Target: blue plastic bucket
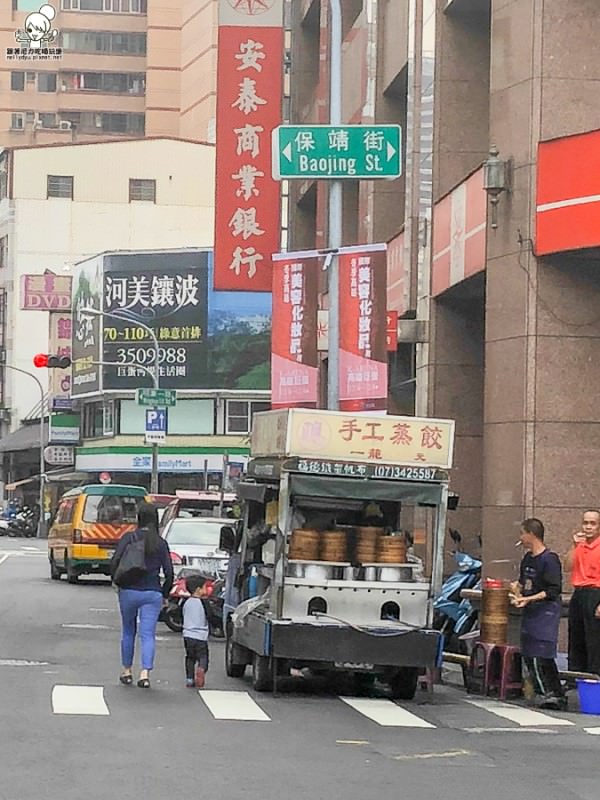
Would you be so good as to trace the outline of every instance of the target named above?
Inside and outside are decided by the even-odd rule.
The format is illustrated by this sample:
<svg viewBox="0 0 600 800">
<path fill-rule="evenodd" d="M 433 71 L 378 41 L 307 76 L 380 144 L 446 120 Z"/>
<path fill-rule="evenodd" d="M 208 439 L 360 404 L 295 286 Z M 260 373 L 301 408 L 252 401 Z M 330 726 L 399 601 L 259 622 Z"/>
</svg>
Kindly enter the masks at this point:
<svg viewBox="0 0 600 800">
<path fill-rule="evenodd" d="M 582 713 L 589 714 L 600 715 L 600 681 L 585 679 L 577 679 L 576 681 L 579 699 L 580 709 Z"/>
</svg>

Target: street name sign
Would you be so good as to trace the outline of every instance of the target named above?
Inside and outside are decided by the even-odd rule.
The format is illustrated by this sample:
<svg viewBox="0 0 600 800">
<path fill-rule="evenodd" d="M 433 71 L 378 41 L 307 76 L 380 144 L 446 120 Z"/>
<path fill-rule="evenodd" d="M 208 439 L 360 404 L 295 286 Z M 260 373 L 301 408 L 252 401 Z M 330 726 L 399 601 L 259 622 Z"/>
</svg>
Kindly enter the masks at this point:
<svg viewBox="0 0 600 800">
<path fill-rule="evenodd" d="M 137 389 L 137 404 L 144 406 L 174 407 L 177 401 L 176 390 L 172 389 L 141 388 L 143 389 Z"/>
<path fill-rule="evenodd" d="M 337 180 L 342 179 L 393 179 L 402 175 L 402 156 L 401 127 L 396 125 L 328 125 L 304 126 L 284 125 L 273 130 L 272 143 L 273 177 L 278 180 L 301 179 Z"/>
<path fill-rule="evenodd" d="M 145 409 L 145 439 L 147 443 L 156 444 L 164 443 L 166 441 L 167 427 L 167 411 L 163 408 Z"/>
</svg>

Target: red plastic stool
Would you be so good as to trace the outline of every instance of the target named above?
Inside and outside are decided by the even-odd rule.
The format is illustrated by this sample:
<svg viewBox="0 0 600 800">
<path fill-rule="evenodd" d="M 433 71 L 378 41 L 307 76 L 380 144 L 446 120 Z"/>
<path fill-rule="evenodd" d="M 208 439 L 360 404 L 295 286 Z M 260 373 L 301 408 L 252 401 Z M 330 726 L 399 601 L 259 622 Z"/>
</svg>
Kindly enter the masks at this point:
<svg viewBox="0 0 600 800">
<path fill-rule="evenodd" d="M 521 654 L 518 646 L 510 645 L 496 645 L 494 653 L 492 655 L 492 667 L 489 688 L 498 690 L 498 699 L 505 700 L 510 691 L 522 692 L 522 675 Z"/>
<path fill-rule="evenodd" d="M 493 657 L 497 646 L 485 642 L 477 641 L 473 647 L 467 672 L 466 688 L 468 693 L 487 695 L 492 684 L 494 660 Z"/>
</svg>

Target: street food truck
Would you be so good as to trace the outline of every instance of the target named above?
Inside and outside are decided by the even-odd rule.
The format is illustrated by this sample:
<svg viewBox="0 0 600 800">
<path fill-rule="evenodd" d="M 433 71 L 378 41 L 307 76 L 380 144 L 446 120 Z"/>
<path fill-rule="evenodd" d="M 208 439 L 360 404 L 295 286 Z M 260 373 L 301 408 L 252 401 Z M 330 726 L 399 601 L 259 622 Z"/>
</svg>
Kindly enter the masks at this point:
<svg viewBox="0 0 600 800">
<path fill-rule="evenodd" d="M 388 685 L 394 698 L 413 699 L 420 671 L 440 665 L 443 646 L 442 635 L 432 627 L 433 600 L 441 586 L 447 510 L 449 506 L 448 472 L 453 456 L 454 421 L 294 408 L 255 414 L 253 423 L 251 458 L 238 492 L 244 503 L 244 516 L 237 527 L 223 527 L 220 547 L 230 553 L 225 602 L 226 670 L 230 677 L 242 677 L 250 664 L 256 691 L 275 690 L 278 679 L 292 668 L 337 678 L 336 673 L 344 672 L 359 684 L 376 679 Z M 450 507 L 458 500 L 452 495 Z"/>
</svg>

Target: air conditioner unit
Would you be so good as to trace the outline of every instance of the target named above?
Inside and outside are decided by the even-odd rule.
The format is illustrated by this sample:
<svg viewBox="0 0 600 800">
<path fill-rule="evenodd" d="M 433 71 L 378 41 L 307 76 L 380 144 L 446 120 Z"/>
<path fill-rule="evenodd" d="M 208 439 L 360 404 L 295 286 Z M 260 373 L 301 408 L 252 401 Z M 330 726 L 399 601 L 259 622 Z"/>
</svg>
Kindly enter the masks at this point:
<svg viewBox="0 0 600 800">
<path fill-rule="evenodd" d="M 59 130 L 67 131 L 72 129 L 72 125 L 71 121 L 65 120 L 60 120 L 59 123 Z"/>
</svg>

